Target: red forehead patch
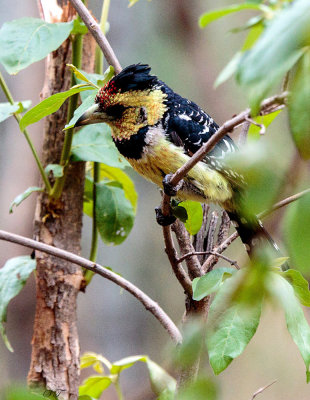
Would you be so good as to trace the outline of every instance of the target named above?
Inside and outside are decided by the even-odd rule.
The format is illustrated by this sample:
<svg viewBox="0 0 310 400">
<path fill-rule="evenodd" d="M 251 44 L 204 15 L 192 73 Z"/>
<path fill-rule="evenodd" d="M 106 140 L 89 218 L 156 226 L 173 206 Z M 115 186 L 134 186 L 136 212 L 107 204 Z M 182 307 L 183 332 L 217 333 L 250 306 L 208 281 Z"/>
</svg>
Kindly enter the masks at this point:
<svg viewBox="0 0 310 400">
<path fill-rule="evenodd" d="M 95 102 L 108 105 L 112 96 L 118 92 L 118 91 L 113 80 L 111 80 L 102 87 L 97 94 L 95 100 Z"/>
</svg>

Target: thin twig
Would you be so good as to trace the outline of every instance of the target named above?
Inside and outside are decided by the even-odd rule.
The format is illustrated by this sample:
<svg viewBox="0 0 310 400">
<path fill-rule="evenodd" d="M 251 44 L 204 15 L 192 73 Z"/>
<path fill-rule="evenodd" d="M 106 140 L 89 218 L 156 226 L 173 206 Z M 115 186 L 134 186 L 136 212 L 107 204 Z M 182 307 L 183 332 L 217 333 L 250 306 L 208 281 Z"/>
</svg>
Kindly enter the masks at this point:
<svg viewBox="0 0 310 400">
<path fill-rule="evenodd" d="M 101 49 L 109 65 L 113 66 L 116 74 L 121 72 L 122 68 L 110 44 L 101 30 L 99 24 L 97 23 L 81 0 L 70 0 L 70 1 L 85 24 L 86 25 Z"/>
<path fill-rule="evenodd" d="M 250 122 L 246 121 L 242 124 L 242 129 L 238 139 L 238 145 L 241 146 L 245 145 L 247 141 L 247 138 L 250 126 Z"/>
<path fill-rule="evenodd" d="M 262 212 L 257 216 L 261 219 L 265 218 L 267 216 L 276 210 L 285 206 L 299 199 L 305 195 L 306 194 L 310 192 L 310 188 L 284 199 L 275 204 L 270 209 Z"/>
<path fill-rule="evenodd" d="M 204 246 L 204 247 L 206 251 L 210 251 L 213 249 L 215 240 L 215 234 L 217 226 L 218 218 L 218 213 L 217 211 L 213 211 L 211 215 L 211 219 L 209 224 L 209 228 L 207 233 L 206 242 L 206 246 Z"/>
<path fill-rule="evenodd" d="M 257 122 L 252 119 L 248 117 L 246 117 L 246 121 L 260 128 L 260 135 L 264 135 L 266 132 L 266 128 L 264 124 L 257 123 Z"/>
<path fill-rule="evenodd" d="M 101 266 L 75 254 L 25 237 L 0 230 L 0 240 L 16 243 L 26 247 L 34 249 L 60 258 L 71 262 L 94 272 L 115 283 L 130 293 L 143 304 L 145 308 L 153 314 L 167 331 L 174 342 L 181 343 L 182 339 L 182 335 L 174 323 L 158 304 L 147 295 L 140 289 L 126 279 L 111 271 Z"/>
<path fill-rule="evenodd" d="M 251 399 L 251 400 L 255 400 L 254 399 L 257 395 L 262 393 L 263 391 L 278 381 L 276 380 L 267 385 L 257 390 L 253 395 Z"/>
<path fill-rule="evenodd" d="M 229 258 L 219 253 L 212 251 L 195 251 L 185 254 L 178 259 L 179 262 L 181 262 L 185 260 L 186 258 L 197 255 L 213 255 L 215 256 L 223 259 L 229 263 L 234 266 L 238 269 L 240 269 L 239 264 L 238 266 L 237 261 L 232 260 Z"/>
</svg>

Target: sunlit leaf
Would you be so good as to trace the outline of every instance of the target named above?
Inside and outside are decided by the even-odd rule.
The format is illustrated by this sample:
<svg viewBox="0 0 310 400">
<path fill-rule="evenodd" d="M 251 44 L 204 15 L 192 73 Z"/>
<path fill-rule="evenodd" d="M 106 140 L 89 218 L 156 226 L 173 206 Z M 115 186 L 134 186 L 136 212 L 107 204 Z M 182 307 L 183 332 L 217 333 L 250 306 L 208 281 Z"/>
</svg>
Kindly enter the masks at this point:
<svg viewBox="0 0 310 400">
<path fill-rule="evenodd" d="M 36 261 L 29 256 L 18 256 L 20 257 L 10 258 L 0 270 L 0 332 L 6 346 L 8 350 L 13 351 L 9 341 L 6 335 L 4 324 L 7 320 L 7 308 L 10 301 L 21 291 L 25 284 L 29 276 L 36 266 Z"/>
<path fill-rule="evenodd" d="M 13 104 L 7 102 L 3 103 L 0 103 L 0 122 L 4 121 L 5 120 L 11 116 L 16 113 L 21 113 L 23 112 L 30 107 L 31 103 L 31 101 L 27 100 L 28 101 L 16 102 Z"/>
<path fill-rule="evenodd" d="M 306 194 L 297 201 L 289 205 L 286 214 L 284 222 L 284 230 L 286 242 L 290 257 L 294 266 L 307 276 L 310 276 L 310 258 L 309 254 L 310 232 L 310 194 Z"/>
<path fill-rule="evenodd" d="M 129 368 L 135 364 L 140 361 L 142 362 L 146 362 L 147 358 L 147 356 L 145 355 L 135 355 L 137 356 L 132 356 L 126 357 L 113 363 L 110 371 L 112 375 L 113 374 L 118 374 L 123 370 Z"/>
<path fill-rule="evenodd" d="M 107 359 L 100 354 L 98 354 L 91 352 L 86 352 L 88 353 L 84 353 L 81 357 L 80 364 L 80 368 L 83 369 L 91 366 L 99 373 L 103 373 L 103 369 L 98 370 L 98 363 L 104 365 L 110 370 L 112 365 Z"/>
<path fill-rule="evenodd" d="M 281 273 L 284 278 L 291 284 L 294 290 L 295 296 L 297 297 L 301 304 L 306 305 L 304 306 L 310 307 L 310 297 L 309 284 L 308 282 L 302 275 L 299 271 L 291 269 Z"/>
<path fill-rule="evenodd" d="M 220 9 L 213 10 L 203 14 L 200 18 L 199 20 L 199 24 L 202 29 L 212 22 L 229 14 L 244 10 L 257 10 L 265 12 L 269 12 L 269 7 L 263 6 L 265 5 L 256 4 L 248 2 L 249 3 L 244 3 L 231 5 L 227 7 Z"/>
<path fill-rule="evenodd" d="M 220 267 L 222 268 L 217 268 L 207 273 L 201 277 L 194 279 L 192 283 L 193 289 L 193 299 L 198 301 L 210 294 L 217 291 L 222 283 L 224 275 L 226 274 L 230 276 L 236 271 L 234 268 L 230 268 Z"/>
<path fill-rule="evenodd" d="M 310 382 L 310 374 L 309 370 L 310 364 L 310 328 L 299 303 L 295 296 L 293 288 L 288 281 L 278 274 L 273 273 L 269 281 L 270 287 L 270 291 L 278 300 L 280 306 L 284 309 L 286 320 L 288 330 L 299 350 L 305 363 L 306 369 L 307 382 Z"/>
<path fill-rule="evenodd" d="M 133 226 L 135 213 L 130 201 L 125 197 L 124 192 L 119 183 L 115 182 L 109 182 L 107 183 L 100 183 L 96 185 L 97 190 L 96 191 L 97 195 L 96 204 L 96 215 L 97 225 L 100 236 L 104 243 L 115 245 L 121 244 L 128 236 Z"/>
<path fill-rule="evenodd" d="M 270 125 L 279 114 L 282 110 L 278 110 L 269 114 L 261 116 L 257 116 L 252 119 L 257 123 L 257 124 L 262 125 L 266 128 Z M 257 139 L 260 137 L 261 127 L 253 124 L 251 124 L 248 132 L 249 138 L 253 139 Z"/>
<path fill-rule="evenodd" d="M 89 86 L 93 86 L 95 89 L 99 90 L 99 86 L 98 86 L 88 79 L 84 73 L 73 65 L 71 64 L 67 64 L 67 65 L 75 75 L 76 77 L 76 78 L 89 84 Z"/>
<path fill-rule="evenodd" d="M 45 99 L 41 102 L 28 111 L 22 118 L 19 125 L 22 131 L 29 125 L 34 123 L 51 114 L 57 111 L 62 105 L 66 99 L 75 94 L 87 90 L 92 89 L 93 88 L 88 86 L 82 85 L 76 85 L 67 91 L 63 92 L 57 93 Z"/>
<path fill-rule="evenodd" d="M 107 124 L 95 124 L 86 126 L 79 130 L 74 136 L 71 150 L 72 154 L 72 161 L 94 161 L 103 163 L 113 167 L 115 167 L 123 169 L 129 165 L 127 161 L 120 155 L 112 140 L 110 128 Z"/>
<path fill-rule="evenodd" d="M 185 223 L 185 226 L 187 230 L 191 235 L 195 235 L 200 229 L 202 224 L 203 218 L 203 211 L 200 203 L 188 200 L 187 201 L 183 201 L 178 205 L 186 210 L 187 214 L 187 219 Z"/>
<path fill-rule="evenodd" d="M 79 388 L 79 395 L 87 395 L 92 397 L 96 399 L 99 399 L 104 390 L 105 390 L 109 387 L 112 382 L 112 381 L 111 377 L 107 376 L 91 376 L 89 377 L 83 381 L 83 383 Z"/>
<path fill-rule="evenodd" d="M 232 298 L 236 287 L 235 283 L 240 282 L 240 277 L 244 272 L 238 270 L 233 277 L 223 282 L 211 305 L 208 318 L 208 326 L 206 339 L 209 356 L 209 360 L 215 374 L 219 374 L 237 357 L 241 354 L 255 333 L 259 323 L 261 311 L 261 298 L 256 299 L 255 303 L 249 304 L 242 302 L 232 302 Z"/>
<path fill-rule="evenodd" d="M 29 187 L 22 193 L 15 197 L 13 201 L 10 206 L 9 211 L 11 214 L 13 211 L 13 207 L 15 206 L 17 207 L 23 201 L 29 197 L 32 193 L 40 191 L 41 193 L 43 190 L 43 189 L 39 187 Z"/>
<path fill-rule="evenodd" d="M 73 27 L 71 31 L 71 34 L 75 35 L 76 34 L 86 34 L 88 31 L 88 29 L 86 25 L 79 19 L 81 18 L 77 18 L 73 20 Z"/>
<path fill-rule="evenodd" d="M 305 159 L 310 159 L 310 99 L 310 52 L 309 49 L 298 63 L 297 70 L 293 77 L 291 85 L 291 94 L 289 100 L 289 110 L 290 128 L 296 145 L 301 155 Z"/>
<path fill-rule="evenodd" d="M 13 74 L 17 73 L 31 64 L 44 58 L 51 52 L 57 49 L 68 37 L 73 27 L 73 21 L 61 23 L 48 23 L 41 19 L 25 17 L 20 19 L 4 23 L 0 31 L 0 61 L 3 65 L 8 73 Z"/>
</svg>

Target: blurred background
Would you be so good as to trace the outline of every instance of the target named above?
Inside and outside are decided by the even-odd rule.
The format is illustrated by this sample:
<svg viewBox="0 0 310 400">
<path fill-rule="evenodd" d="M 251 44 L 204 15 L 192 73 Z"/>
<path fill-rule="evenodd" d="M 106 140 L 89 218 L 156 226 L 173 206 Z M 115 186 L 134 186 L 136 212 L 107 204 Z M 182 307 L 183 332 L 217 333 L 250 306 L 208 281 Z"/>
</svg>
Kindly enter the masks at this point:
<svg viewBox="0 0 310 400">
<path fill-rule="evenodd" d="M 228 0 L 191 0 L 140 0 L 133 8 L 128 8 L 128 0 L 113 0 L 111 4 L 109 40 L 123 66 L 138 62 L 149 63 L 152 67 L 152 71 L 176 91 L 198 103 L 220 124 L 248 106 L 245 93 L 231 80 L 215 90 L 213 84 L 218 74 L 239 47 L 243 33 L 233 34 L 228 31 L 241 24 L 240 18 L 224 18 L 202 31 L 198 26 L 198 18 L 204 11 L 230 4 Z M 99 277 L 95 277 L 85 293 L 79 294 L 78 309 L 78 318 L 81 352 L 90 351 L 100 353 L 112 361 L 134 354 L 147 354 L 165 368 L 169 366 L 167 345 L 169 337 L 160 325 L 134 298 L 111 283 Z M 309 399 L 310 391 L 306 384 L 304 364 L 286 329 L 283 312 L 275 307 L 266 305 L 258 331 L 242 356 L 232 363 L 228 369 L 214 379 L 220 391 L 220 399 L 227 400 L 234 398 L 246 400 L 260 387 L 277 380 L 275 384 L 260 396 L 267 400 Z M 100 245 L 98 262 L 111 267 L 138 286 L 158 302 L 177 323 L 181 320 L 184 308 L 184 295 L 172 273 L 166 256 L 160 227 L 156 224 L 154 210 L 160 201 L 160 195 L 155 186 L 143 180 L 136 174 L 131 172 L 139 197 L 137 215 L 134 227 L 129 237 L 122 245 L 115 247 Z M 0 125 L 0 229 L 31 237 L 35 200 L 34 194 L 10 214 L 8 212 L 11 201 L 28 187 L 38 185 L 38 174 L 29 149 L 14 120 L 11 118 Z M 32 328 L 35 304 L 35 288 L 32 276 L 21 294 L 9 304 L 7 333 L 15 352 L 10 354 L 0 339 L 0 388 L 19 382 L 25 382 L 30 361 Z M 16 100 L 32 100 L 33 105 L 38 102 L 44 79 L 44 61 L 32 65 L 15 76 L 10 76 L 1 69 Z M 127 399 L 150 399 L 148 392 L 149 385 L 144 365 L 138 365 L 123 373 L 121 384 Z M 39 17 L 35 0 L 0 0 L 0 23 L 27 16 Z M 286 126 L 285 113 L 272 124 L 272 133 L 280 149 L 284 149 L 290 155 L 292 148 Z M 31 253 L 27 249 L 0 241 L 0 267 L 10 257 Z M 82 252 L 84 256 L 89 257 L 90 218 L 84 217 Z M 29 128 L 35 145 L 40 149 L 42 137 L 42 124 L 38 123 Z M 265 224 L 281 244 L 273 226 L 282 213 L 277 213 Z M 244 249 L 237 243 L 228 251 L 236 257 L 236 252 L 240 253 L 239 258 L 245 259 Z M 99 19 L 101 3 L 94 0 L 89 2 L 90 8 Z M 117 399 L 111 389 L 104 398 L 108 400 Z M 244 13 L 246 21 L 250 13 Z M 0 92 L 0 101 L 5 100 Z M 211 377 L 211 369 L 206 367 Z"/>
</svg>

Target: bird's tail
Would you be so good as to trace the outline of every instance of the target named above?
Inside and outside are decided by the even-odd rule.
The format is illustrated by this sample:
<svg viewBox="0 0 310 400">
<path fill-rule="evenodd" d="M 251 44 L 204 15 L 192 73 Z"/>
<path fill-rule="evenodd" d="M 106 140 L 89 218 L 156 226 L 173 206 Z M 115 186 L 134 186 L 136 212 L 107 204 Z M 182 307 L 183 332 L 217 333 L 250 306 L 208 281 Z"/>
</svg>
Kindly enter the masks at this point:
<svg viewBox="0 0 310 400">
<path fill-rule="evenodd" d="M 278 257 L 282 257 L 281 251 L 276 243 L 272 238 L 259 219 L 254 216 L 254 217 L 250 219 L 236 213 L 232 212 L 228 212 L 229 217 L 236 229 L 250 257 L 253 255 L 258 246 L 267 241 L 272 247 L 275 253 Z M 282 265 L 282 269 L 286 270 L 290 268 L 286 262 Z"/>
</svg>

